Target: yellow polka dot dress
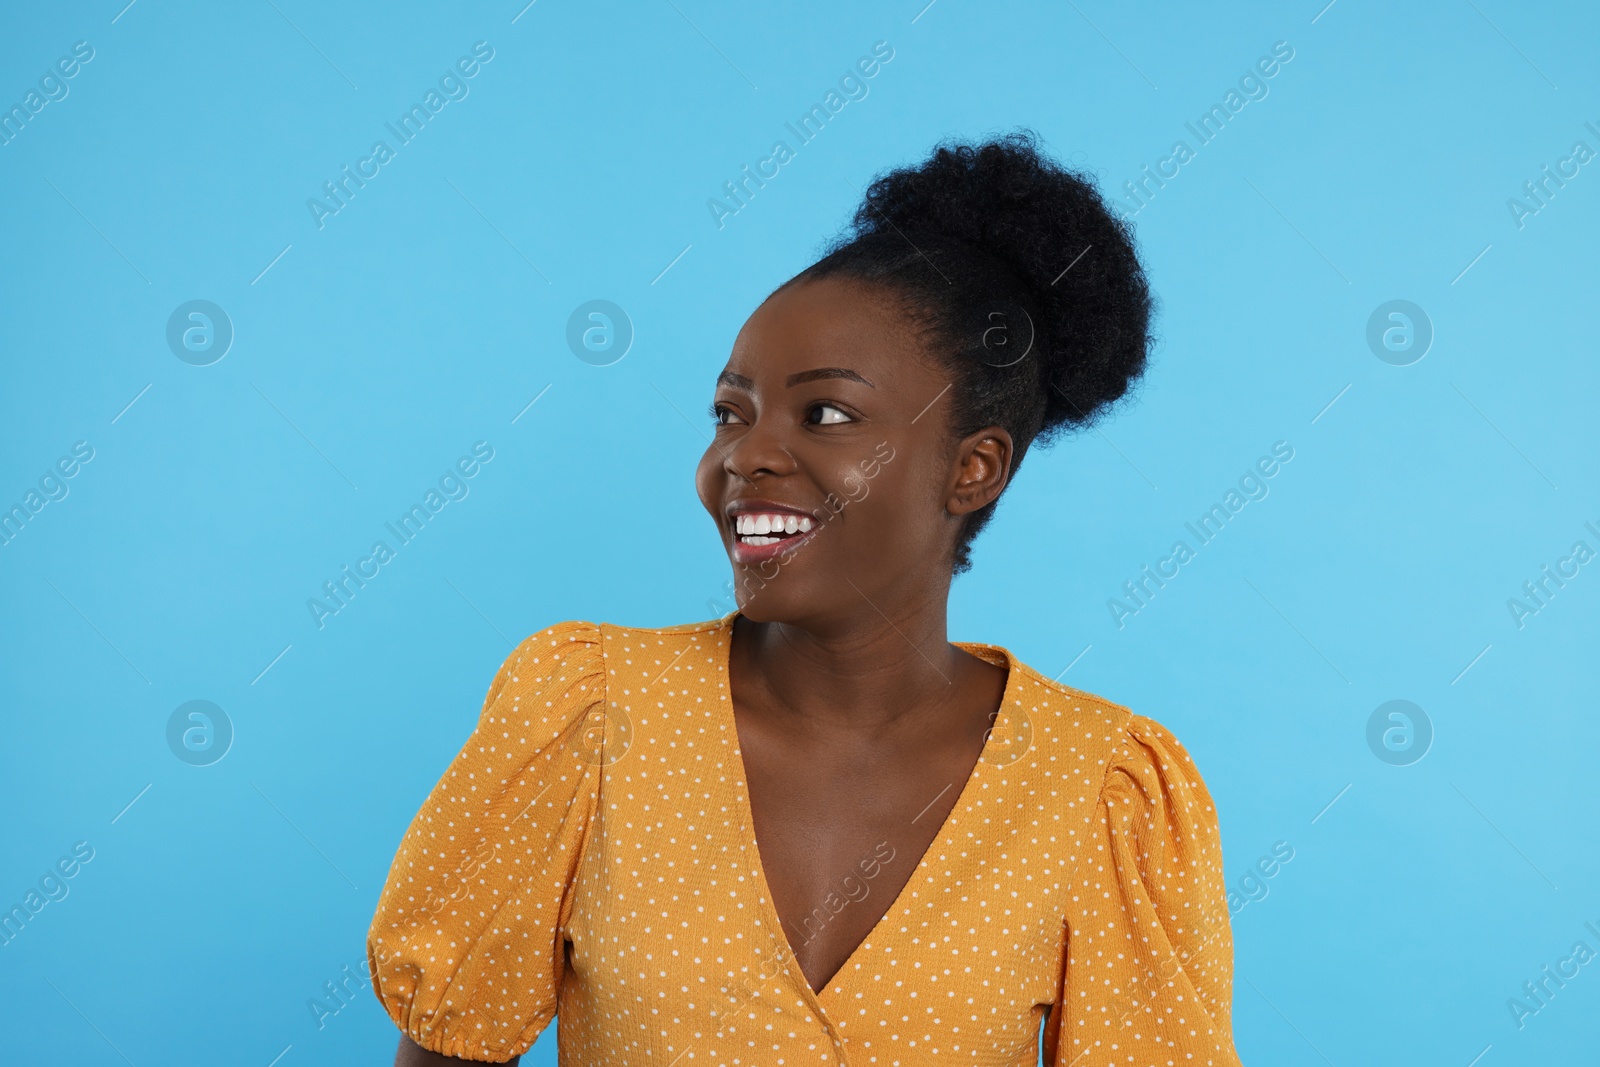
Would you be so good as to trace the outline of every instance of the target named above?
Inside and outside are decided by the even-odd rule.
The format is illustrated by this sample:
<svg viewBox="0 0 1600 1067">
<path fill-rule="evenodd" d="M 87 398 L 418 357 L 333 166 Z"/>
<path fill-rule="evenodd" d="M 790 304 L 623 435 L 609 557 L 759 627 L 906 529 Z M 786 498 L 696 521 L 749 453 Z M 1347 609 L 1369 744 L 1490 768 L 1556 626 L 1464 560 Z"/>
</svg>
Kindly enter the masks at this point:
<svg viewBox="0 0 1600 1067">
<path fill-rule="evenodd" d="M 887 912 L 820 994 L 812 991 L 789 949 L 761 869 L 727 681 L 733 616 L 661 630 L 567 621 L 523 641 L 495 675 L 477 726 L 404 835 L 371 924 L 367 946 L 376 995 L 399 1028 L 421 1047 L 461 1059 L 501 1063 L 526 1051 L 555 1016 L 563 1065 L 914 1065 L 928 1063 L 1073 1066 L 1238 1065 L 1230 1030 L 1232 952 L 1215 809 L 1190 756 L 1164 728 L 1117 705 L 1046 679 L 995 645 L 959 646 L 1010 671 L 997 724 L 945 824 Z"/>
</svg>

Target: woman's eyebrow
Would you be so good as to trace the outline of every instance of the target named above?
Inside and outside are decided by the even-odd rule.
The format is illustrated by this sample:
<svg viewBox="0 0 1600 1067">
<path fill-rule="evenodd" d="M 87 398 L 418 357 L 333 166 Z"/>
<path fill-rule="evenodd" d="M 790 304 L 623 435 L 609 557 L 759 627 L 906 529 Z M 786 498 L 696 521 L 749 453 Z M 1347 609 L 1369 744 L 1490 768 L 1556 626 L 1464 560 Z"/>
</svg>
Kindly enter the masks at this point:
<svg viewBox="0 0 1600 1067">
<path fill-rule="evenodd" d="M 725 384 L 749 392 L 753 391 L 754 383 L 750 378 L 728 370 L 723 370 L 718 376 L 716 384 L 721 385 Z"/>
<path fill-rule="evenodd" d="M 807 382 L 826 379 L 847 379 L 875 388 L 872 383 L 854 371 L 845 368 L 829 367 L 799 372 L 788 376 L 785 381 L 786 386 L 790 387 Z"/>
</svg>

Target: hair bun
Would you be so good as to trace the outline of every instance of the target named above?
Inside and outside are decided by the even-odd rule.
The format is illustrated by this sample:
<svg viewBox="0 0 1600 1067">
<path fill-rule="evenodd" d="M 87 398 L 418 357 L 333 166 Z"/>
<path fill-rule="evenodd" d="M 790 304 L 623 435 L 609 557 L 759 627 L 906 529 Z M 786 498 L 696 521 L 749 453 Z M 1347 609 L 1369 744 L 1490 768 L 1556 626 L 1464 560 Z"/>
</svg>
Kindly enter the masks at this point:
<svg viewBox="0 0 1600 1067">
<path fill-rule="evenodd" d="M 975 144 L 953 141 L 940 144 L 922 165 L 891 171 L 871 182 L 845 240 L 894 235 L 925 251 L 937 270 L 938 255 L 962 247 L 1000 263 L 1021 288 L 1017 302 L 1029 310 L 1047 395 L 1038 437 L 1045 443 L 1060 429 L 1086 426 L 1126 392 L 1145 367 L 1153 302 L 1128 224 L 1107 207 L 1092 177 L 1069 169 L 1039 152 L 1036 134 L 1023 130 Z"/>
<path fill-rule="evenodd" d="M 1087 426 L 1123 396 L 1145 368 L 1153 303 L 1128 225 L 1108 208 L 1090 175 L 1069 170 L 1040 153 L 1034 133 L 1024 130 L 979 143 L 943 142 L 923 163 L 890 171 L 873 180 L 851 222 L 823 257 L 785 285 L 837 276 L 894 293 L 910 327 L 922 331 L 929 353 L 951 374 L 946 427 L 958 439 L 990 425 L 1003 427 L 1012 438 L 1011 473 L 1015 473 L 1032 443 L 1047 444 L 1059 431 Z M 968 516 L 954 547 L 953 573 L 970 567 L 970 543 L 994 514 L 994 500 Z M 1032 325 L 1023 339 L 1013 328 L 1020 309 Z"/>
</svg>

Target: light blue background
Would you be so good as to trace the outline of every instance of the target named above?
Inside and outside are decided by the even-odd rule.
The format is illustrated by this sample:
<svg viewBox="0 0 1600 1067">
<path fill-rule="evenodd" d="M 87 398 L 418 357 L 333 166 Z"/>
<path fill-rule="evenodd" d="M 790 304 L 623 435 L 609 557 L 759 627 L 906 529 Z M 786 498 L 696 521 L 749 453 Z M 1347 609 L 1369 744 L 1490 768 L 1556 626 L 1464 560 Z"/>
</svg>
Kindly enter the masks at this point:
<svg viewBox="0 0 1600 1067">
<path fill-rule="evenodd" d="M 563 618 L 664 625 L 723 614 L 728 564 L 691 488 L 712 380 L 745 316 L 840 226 L 874 172 L 921 157 L 936 139 L 1034 125 L 1057 155 L 1092 169 L 1116 195 L 1281 39 L 1295 57 L 1134 219 L 1161 307 L 1157 357 L 1137 401 L 1096 432 L 1031 457 L 953 597 L 953 638 L 1004 643 L 1036 667 L 1163 721 L 1191 749 L 1217 800 L 1231 885 L 1280 840 L 1296 854 L 1236 916 L 1236 1042 L 1246 1063 L 1533 1065 L 1595 1056 L 1600 963 L 1590 963 L 1519 1030 L 1505 1003 L 1600 924 L 1595 694 L 1600 564 L 1591 563 L 1520 629 L 1505 602 L 1600 523 L 1593 415 L 1600 166 L 1589 164 L 1519 229 L 1506 202 L 1600 123 L 1593 6 L 1496 1 L 1181 5 L 907 3 L 774 5 L 509 3 L 328 9 L 299 0 L 11 6 L 0 41 L 0 103 L 11 106 L 79 39 L 96 55 L 0 154 L 4 254 L 0 269 L 0 505 L 9 508 L 79 439 L 96 455 L 0 554 L 3 843 L 0 904 L 9 908 L 78 840 L 96 855 L 0 954 L 7 1063 L 308 1065 L 388 1062 L 397 1035 L 367 990 L 320 1028 L 306 1002 L 362 957 L 366 927 L 400 833 L 473 724 L 490 677 L 514 640 Z M 495 459 L 321 630 L 305 604 L 480 439 Z M 1280 439 L 1295 459 L 1121 630 L 1106 604 Z M 721 230 L 705 205 L 880 39 L 895 58 Z M 306 204 L 481 39 L 495 58 L 321 230 Z M 222 705 L 237 733 L 226 759 L 199 769 L 174 758 L 163 733 L 173 708 L 195 698 Z M 572 309 L 597 297 L 625 307 L 637 333 L 630 353 L 607 368 L 577 360 L 563 338 Z M 1391 298 L 1419 303 L 1437 332 L 1426 358 L 1402 368 L 1378 360 L 1364 340 L 1369 314 Z M 237 336 L 221 362 L 195 368 L 166 348 L 168 314 L 197 297 L 225 307 Z M 1391 767 L 1367 748 L 1367 717 L 1391 698 L 1417 702 L 1437 734 L 1421 762 Z M 527 1062 L 553 1063 L 553 1029 Z"/>
</svg>

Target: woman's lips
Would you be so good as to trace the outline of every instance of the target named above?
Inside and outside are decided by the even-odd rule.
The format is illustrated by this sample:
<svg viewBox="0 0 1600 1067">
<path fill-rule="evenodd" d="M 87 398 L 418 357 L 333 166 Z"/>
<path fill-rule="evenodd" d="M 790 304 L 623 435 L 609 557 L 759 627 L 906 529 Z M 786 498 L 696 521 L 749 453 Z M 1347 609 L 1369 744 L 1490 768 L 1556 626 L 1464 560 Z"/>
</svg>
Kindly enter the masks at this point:
<svg viewBox="0 0 1600 1067">
<path fill-rule="evenodd" d="M 787 510 L 762 510 L 739 511 L 730 517 L 733 533 L 730 553 L 735 562 L 749 564 L 785 557 L 813 536 L 821 528 L 821 523 L 810 516 Z"/>
</svg>

